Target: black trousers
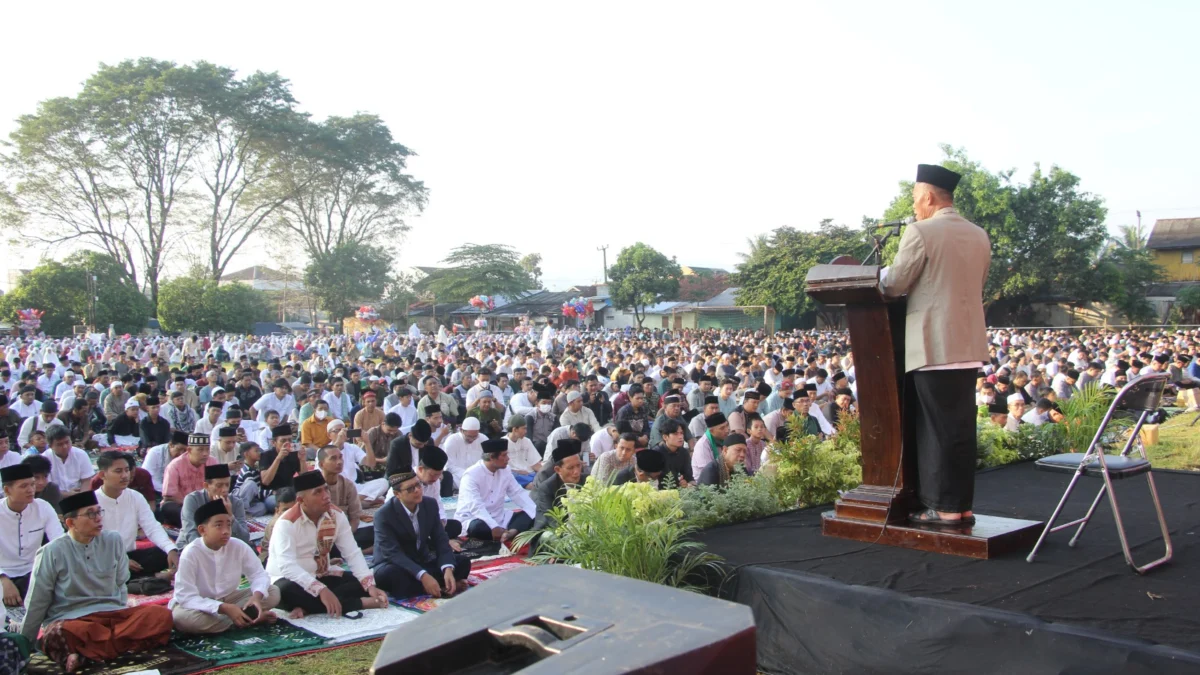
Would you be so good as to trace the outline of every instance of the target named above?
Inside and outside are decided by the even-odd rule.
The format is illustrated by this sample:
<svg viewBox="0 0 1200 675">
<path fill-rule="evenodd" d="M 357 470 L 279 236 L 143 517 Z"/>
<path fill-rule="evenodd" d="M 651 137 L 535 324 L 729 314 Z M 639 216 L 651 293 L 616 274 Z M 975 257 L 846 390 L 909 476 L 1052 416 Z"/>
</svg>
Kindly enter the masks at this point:
<svg viewBox="0 0 1200 675">
<path fill-rule="evenodd" d="M 421 582 L 401 566 L 384 562 L 373 568 L 376 584 L 394 598 L 407 598 L 425 594 L 425 589 Z M 460 555 L 455 555 L 454 572 L 454 577 L 459 580 L 465 580 L 469 575 L 471 568 L 470 560 Z M 435 559 L 421 566 L 426 572 L 438 581 L 439 585 L 445 590 L 444 575 Z"/>
<path fill-rule="evenodd" d="M 974 385 L 978 371 L 974 369 L 955 369 L 951 370 L 915 371 L 910 374 L 917 401 L 911 420 L 914 424 L 917 449 L 918 497 L 924 506 L 939 511 L 956 513 L 972 510 L 977 456 L 977 436 Z"/>
<path fill-rule="evenodd" d="M 164 501 L 160 506 L 158 516 L 159 521 L 164 525 L 178 529 L 182 527 L 181 519 L 182 503 L 174 501 Z"/>
<path fill-rule="evenodd" d="M 362 599 L 368 595 L 357 578 L 348 573 L 341 576 L 326 576 L 317 578 L 339 599 L 343 613 L 362 610 Z M 328 612 L 319 597 L 312 596 L 302 587 L 289 579 L 281 579 L 274 584 L 280 589 L 281 599 L 279 606 L 283 610 L 302 609 L 306 615 L 323 614 Z"/>
<path fill-rule="evenodd" d="M 467 530 L 469 538 L 488 541 L 493 540 L 492 531 L 490 527 L 483 521 L 479 519 L 473 519 L 470 523 Z M 527 531 L 533 527 L 533 519 L 527 514 L 523 512 L 517 512 L 513 514 L 507 529 L 516 529 L 518 533 Z"/>
<path fill-rule="evenodd" d="M 462 525 L 460 521 L 453 519 L 447 519 L 444 528 L 448 537 L 452 539 L 459 537 L 462 533 Z"/>
<path fill-rule="evenodd" d="M 138 563 L 142 568 L 141 572 L 131 573 L 131 577 L 137 577 L 152 576 L 168 568 L 168 561 L 167 554 L 157 547 L 151 548 L 141 549 L 128 552 L 127 555 L 129 559 Z"/>
<path fill-rule="evenodd" d="M 452 497 L 454 494 L 454 484 L 453 477 L 449 471 L 444 471 L 442 477 L 440 489 L 440 497 Z"/>
</svg>

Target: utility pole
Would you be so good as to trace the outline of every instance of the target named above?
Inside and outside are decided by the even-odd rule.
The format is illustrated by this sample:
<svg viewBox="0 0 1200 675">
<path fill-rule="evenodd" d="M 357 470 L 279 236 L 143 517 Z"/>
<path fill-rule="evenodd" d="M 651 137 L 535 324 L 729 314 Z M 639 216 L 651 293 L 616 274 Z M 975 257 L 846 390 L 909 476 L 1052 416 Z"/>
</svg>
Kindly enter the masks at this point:
<svg viewBox="0 0 1200 675">
<path fill-rule="evenodd" d="M 607 284 L 607 257 L 606 252 L 610 245 L 605 245 L 603 246 L 597 247 L 597 250 L 602 252 L 603 260 L 603 274 L 604 284 Z"/>
</svg>

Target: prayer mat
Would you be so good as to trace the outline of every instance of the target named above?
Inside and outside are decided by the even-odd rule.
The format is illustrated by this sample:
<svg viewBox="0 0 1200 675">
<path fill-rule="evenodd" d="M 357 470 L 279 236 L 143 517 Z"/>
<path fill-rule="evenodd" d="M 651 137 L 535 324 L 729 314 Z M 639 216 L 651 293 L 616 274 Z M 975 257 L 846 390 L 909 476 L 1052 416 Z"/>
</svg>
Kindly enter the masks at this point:
<svg viewBox="0 0 1200 675">
<path fill-rule="evenodd" d="M 143 605 L 167 605 L 173 597 L 173 590 L 162 594 L 152 595 L 147 595 L 127 594 L 127 607 L 131 608 Z"/>
<path fill-rule="evenodd" d="M 459 541 L 462 545 L 462 551 L 457 553 L 473 562 L 481 559 L 490 558 L 496 556 L 500 553 L 501 546 L 500 542 L 492 541 L 484 541 L 468 539 Z"/>
<path fill-rule="evenodd" d="M 407 609 L 391 606 L 383 609 L 368 609 L 350 614 L 359 616 L 353 619 L 349 616 L 333 617 L 327 614 L 316 614 L 297 619 L 287 618 L 288 612 L 277 609 L 273 611 L 289 623 L 325 638 L 335 644 L 368 638 L 384 634 L 400 625 L 416 618 L 420 614 Z"/>
<path fill-rule="evenodd" d="M 141 671 L 157 671 L 162 675 L 181 675 L 206 669 L 212 666 L 212 662 L 167 645 L 146 651 L 126 654 L 116 659 L 104 662 L 91 663 L 77 672 L 81 675 L 124 675 Z M 43 654 L 39 653 L 32 657 L 27 670 L 28 675 L 64 675 L 65 671 Z"/>
<path fill-rule="evenodd" d="M 174 632 L 171 645 L 193 656 L 213 662 L 213 666 L 219 666 L 276 657 L 321 647 L 327 643 L 325 639 L 306 630 L 282 621 L 273 624 L 252 626 L 244 629 L 233 629 L 224 633 L 212 635 L 192 635 Z"/>
<path fill-rule="evenodd" d="M 145 550 L 149 549 L 156 548 L 155 544 L 147 539 L 142 534 L 135 542 L 135 550 Z"/>
<path fill-rule="evenodd" d="M 422 595 L 404 599 L 393 599 L 392 603 L 397 606 L 412 610 L 420 613 L 424 613 L 434 609 L 453 599 L 444 597 L 440 598 L 435 598 L 428 595 Z"/>
<path fill-rule="evenodd" d="M 4 632 L 10 632 L 19 633 L 21 625 L 25 616 L 25 607 L 5 607 L 4 625 L 0 626 Z"/>
<path fill-rule="evenodd" d="M 467 583 L 473 586 L 511 570 L 531 565 L 526 559 L 515 556 L 510 556 L 506 558 L 498 558 L 473 565 Z"/>
</svg>

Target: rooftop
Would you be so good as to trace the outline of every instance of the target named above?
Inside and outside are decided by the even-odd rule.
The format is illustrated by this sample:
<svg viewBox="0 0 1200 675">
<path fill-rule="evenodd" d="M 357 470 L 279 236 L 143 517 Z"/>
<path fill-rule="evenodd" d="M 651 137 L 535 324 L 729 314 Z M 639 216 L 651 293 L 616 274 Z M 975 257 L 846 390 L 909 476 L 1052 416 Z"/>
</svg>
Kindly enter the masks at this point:
<svg viewBox="0 0 1200 675">
<path fill-rule="evenodd" d="M 1157 219 L 1145 247 L 1154 250 L 1200 247 L 1200 218 L 1177 218 L 1175 219 Z"/>
</svg>

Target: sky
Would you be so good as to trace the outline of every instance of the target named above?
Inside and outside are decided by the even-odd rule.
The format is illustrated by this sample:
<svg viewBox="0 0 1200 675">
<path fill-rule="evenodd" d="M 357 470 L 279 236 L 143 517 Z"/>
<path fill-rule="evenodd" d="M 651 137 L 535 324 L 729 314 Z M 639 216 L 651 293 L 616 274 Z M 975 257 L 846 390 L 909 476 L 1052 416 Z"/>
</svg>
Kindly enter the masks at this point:
<svg viewBox="0 0 1200 675">
<path fill-rule="evenodd" d="M 808 230 L 825 218 L 856 226 L 864 215 L 879 217 L 918 163 L 941 161 L 940 143 L 960 147 L 990 170 L 1014 168 L 1020 180 L 1038 163 L 1063 167 L 1081 177 L 1083 189 L 1105 198 L 1109 228 L 1163 218 L 1200 216 L 1200 136 L 1195 127 L 1200 104 L 1193 28 L 1200 22 L 1200 3 L 1188 2 L 660 2 L 404 2 L 270 3 L 258 2 L 155 3 L 114 0 L 104 3 L 18 3 L 6 9 L 0 61 L 5 64 L 0 110 L 0 137 L 8 137 L 17 118 L 50 97 L 74 95 L 98 65 L 147 56 L 184 63 L 205 60 L 246 73 L 275 70 L 290 80 L 301 108 L 318 119 L 362 111 L 381 115 L 397 140 L 416 152 L 409 170 L 431 190 L 427 209 L 409 220 L 411 232 L 394 238 L 398 266 L 437 265 L 448 250 L 461 243 L 504 243 L 543 255 L 544 285 L 551 290 L 600 281 L 604 244 L 610 266 L 621 248 L 642 240 L 686 265 L 733 269 L 749 237 L 786 225 Z M 236 257 L 229 270 L 272 262 L 260 243 Z M 0 271 L 27 263 L 42 252 L 11 249 L 0 257 Z"/>
</svg>

